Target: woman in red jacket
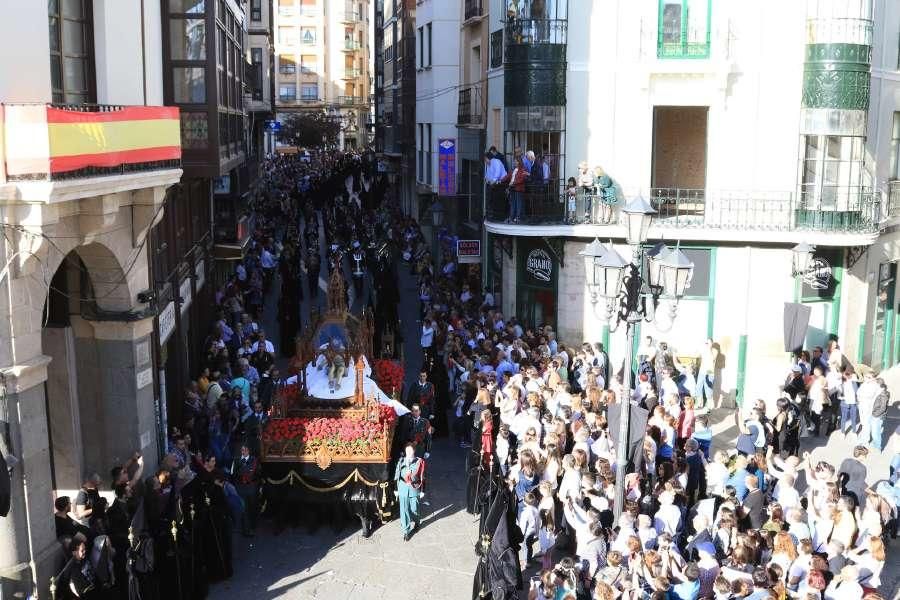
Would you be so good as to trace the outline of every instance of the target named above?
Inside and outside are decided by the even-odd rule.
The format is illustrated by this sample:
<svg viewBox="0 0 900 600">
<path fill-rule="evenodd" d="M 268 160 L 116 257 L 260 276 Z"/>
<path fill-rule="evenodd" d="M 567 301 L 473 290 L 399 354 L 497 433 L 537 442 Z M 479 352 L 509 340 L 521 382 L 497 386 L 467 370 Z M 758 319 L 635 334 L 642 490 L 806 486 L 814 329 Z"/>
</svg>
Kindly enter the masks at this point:
<svg viewBox="0 0 900 600">
<path fill-rule="evenodd" d="M 510 213 L 507 222 L 518 223 L 522 215 L 523 195 L 525 191 L 525 184 L 529 176 L 528 172 L 524 166 L 521 155 L 516 160 L 516 167 L 502 179 L 501 183 L 509 183 L 509 191 Z"/>
</svg>

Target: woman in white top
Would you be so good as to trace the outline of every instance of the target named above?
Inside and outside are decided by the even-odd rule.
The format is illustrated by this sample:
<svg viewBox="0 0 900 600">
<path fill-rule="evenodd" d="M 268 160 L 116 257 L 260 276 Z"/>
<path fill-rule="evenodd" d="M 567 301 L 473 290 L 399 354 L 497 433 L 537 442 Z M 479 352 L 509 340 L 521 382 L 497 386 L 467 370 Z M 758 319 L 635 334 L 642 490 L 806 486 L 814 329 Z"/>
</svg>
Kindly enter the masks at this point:
<svg viewBox="0 0 900 600">
<path fill-rule="evenodd" d="M 846 554 L 849 560 L 856 564 L 859 570 L 859 583 L 866 588 L 878 589 L 881 585 L 880 576 L 885 564 L 886 554 L 884 543 L 881 537 L 869 535 L 863 546 L 855 548 Z"/>
<path fill-rule="evenodd" d="M 542 474 L 541 480 L 548 483 L 554 491 L 558 486 L 559 480 L 559 474 L 562 467 L 562 460 L 558 446 L 558 438 L 555 433 L 549 433 L 545 439 L 546 457 Z"/>
<path fill-rule="evenodd" d="M 859 578 L 859 569 L 853 565 L 848 565 L 841 569 L 840 574 L 835 577 L 825 590 L 824 596 L 825 600 L 846 600 L 859 598 L 863 598 L 863 591 L 861 586 L 858 582 Z"/>
<path fill-rule="evenodd" d="M 520 387 L 513 385 L 506 385 L 502 391 L 498 391 L 497 396 L 501 422 L 506 423 L 511 425 L 515 416 L 519 412 L 520 406 Z"/>
<path fill-rule="evenodd" d="M 569 495 L 576 498 L 580 496 L 581 482 L 581 473 L 576 466 L 574 457 L 570 454 L 563 456 L 562 462 L 563 472 L 562 480 L 559 486 L 557 497 L 565 504 Z"/>
</svg>

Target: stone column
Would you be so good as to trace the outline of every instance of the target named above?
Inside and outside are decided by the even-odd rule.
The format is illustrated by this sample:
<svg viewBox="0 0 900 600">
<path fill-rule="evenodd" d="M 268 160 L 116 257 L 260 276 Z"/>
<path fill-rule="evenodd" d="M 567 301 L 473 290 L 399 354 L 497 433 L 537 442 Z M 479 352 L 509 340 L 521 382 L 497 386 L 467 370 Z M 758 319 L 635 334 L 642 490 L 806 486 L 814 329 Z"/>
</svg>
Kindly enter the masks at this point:
<svg viewBox="0 0 900 600">
<path fill-rule="evenodd" d="M 152 318 L 131 322 L 89 321 L 73 319 L 76 336 L 76 352 L 79 370 L 93 377 L 79 377 L 79 396 L 82 415 L 96 415 L 89 419 L 82 418 L 81 423 L 85 454 L 84 461 L 86 473 L 97 472 L 105 479 L 111 467 L 125 462 L 134 451 L 140 450 L 145 458 L 145 474 L 149 475 L 156 466 L 158 456 L 157 431 L 151 347 Z"/>
<path fill-rule="evenodd" d="M 17 460 L 11 478 L 11 506 L 9 514 L 0 521 L 0 598 L 26 597 L 33 592 L 34 581 L 39 582 L 41 588 L 45 590 L 49 579 L 61 565 L 53 518 L 53 496 L 47 428 L 46 402 L 43 383 L 46 378 L 49 357 L 41 356 L 0 370 L 0 445 L 7 461 L 14 455 Z"/>
</svg>

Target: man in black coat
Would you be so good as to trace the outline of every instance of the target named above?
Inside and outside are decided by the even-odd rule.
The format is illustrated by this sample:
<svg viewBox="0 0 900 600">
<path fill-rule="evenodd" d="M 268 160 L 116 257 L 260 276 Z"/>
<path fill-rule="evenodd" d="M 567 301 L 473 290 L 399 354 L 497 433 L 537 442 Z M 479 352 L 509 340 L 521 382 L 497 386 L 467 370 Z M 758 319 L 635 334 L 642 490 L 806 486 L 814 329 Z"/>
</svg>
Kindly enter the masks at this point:
<svg viewBox="0 0 900 600">
<path fill-rule="evenodd" d="M 755 529 L 760 529 L 765 522 L 765 517 L 766 513 L 765 508 L 765 496 L 759 488 L 759 482 L 757 476 L 753 475 L 746 476 L 747 492 L 742 503 L 745 518 L 750 528 Z"/>
</svg>

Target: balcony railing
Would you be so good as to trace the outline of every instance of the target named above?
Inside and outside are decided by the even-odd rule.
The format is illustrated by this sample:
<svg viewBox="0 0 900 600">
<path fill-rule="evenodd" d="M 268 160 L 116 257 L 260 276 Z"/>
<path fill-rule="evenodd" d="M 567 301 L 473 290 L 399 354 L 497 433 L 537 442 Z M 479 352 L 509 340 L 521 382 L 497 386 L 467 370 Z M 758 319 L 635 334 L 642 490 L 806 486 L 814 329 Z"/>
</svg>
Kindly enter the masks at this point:
<svg viewBox="0 0 900 600">
<path fill-rule="evenodd" d="M 662 32 L 660 32 L 657 41 L 657 57 L 663 59 L 679 58 L 686 59 L 702 59 L 709 58 L 710 54 L 710 35 L 708 31 L 705 36 L 705 40 L 699 41 L 689 41 L 684 35 L 676 41 L 672 41 Z"/>
<path fill-rule="evenodd" d="M 341 18 L 341 22 L 346 23 L 358 23 L 360 20 L 360 15 L 358 12 L 351 10 L 345 10 Z"/>
<path fill-rule="evenodd" d="M 464 19 L 467 20 L 479 17 L 483 14 L 482 0 L 465 0 L 464 13 Z"/>
<path fill-rule="evenodd" d="M 459 90 L 458 113 L 457 123 L 460 125 L 479 125 L 483 123 L 483 117 L 481 107 L 481 95 L 479 86 L 473 86 Z"/>
<path fill-rule="evenodd" d="M 355 79 L 359 77 L 361 73 L 358 68 L 345 68 L 343 76 L 343 79 Z"/>
<path fill-rule="evenodd" d="M 363 103 L 363 97 L 359 96 L 337 96 L 337 102 L 342 105 L 354 105 Z"/>
<path fill-rule="evenodd" d="M 567 20 L 559 19 L 512 19 L 506 23 L 506 39 L 508 45 L 520 45 L 567 44 Z"/>
<path fill-rule="evenodd" d="M 181 131 L 180 114 L 178 107 L 86 105 L 0 104 L 0 180 L 4 176 L 11 181 L 34 180 L 58 180 L 177 168 L 181 167 Z"/>
<path fill-rule="evenodd" d="M 790 192 L 736 192 L 665 188 L 652 188 L 648 199 L 657 213 L 653 224 L 658 227 L 785 232 L 809 230 L 842 233 L 876 233 L 883 219 L 881 195 L 866 188 L 859 188 L 844 202 L 828 205 L 812 200 L 812 196 Z M 548 185 L 528 185 L 522 199 L 520 223 L 548 225 L 609 225 L 624 224 L 621 209 L 624 199 L 609 207 L 600 196 L 579 193 L 571 201 L 560 187 L 563 182 L 552 182 Z M 489 186 L 487 219 L 498 223 L 510 218 L 510 201 L 504 185 Z"/>
<path fill-rule="evenodd" d="M 360 44 L 357 40 L 345 39 L 343 50 L 346 51 L 358 51 L 360 48 Z"/>
</svg>

